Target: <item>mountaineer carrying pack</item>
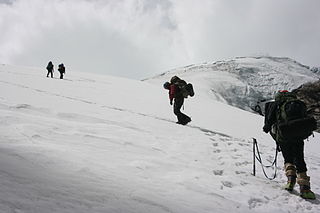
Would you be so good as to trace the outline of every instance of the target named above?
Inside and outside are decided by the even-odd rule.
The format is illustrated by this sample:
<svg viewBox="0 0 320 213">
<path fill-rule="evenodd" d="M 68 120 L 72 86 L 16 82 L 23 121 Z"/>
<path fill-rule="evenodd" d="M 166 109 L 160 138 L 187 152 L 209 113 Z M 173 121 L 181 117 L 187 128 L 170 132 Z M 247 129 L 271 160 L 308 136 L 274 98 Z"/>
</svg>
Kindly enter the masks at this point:
<svg viewBox="0 0 320 213">
<path fill-rule="evenodd" d="M 171 79 L 171 83 L 176 85 L 179 88 L 180 92 L 184 98 L 187 98 L 188 96 L 192 97 L 194 96 L 194 92 L 193 85 L 190 83 L 188 83 L 185 81 L 176 76 L 173 76 Z"/>
<path fill-rule="evenodd" d="M 194 96 L 194 92 L 192 84 L 188 84 L 183 80 L 176 76 L 173 76 L 170 81 L 171 82 L 165 82 L 163 86 L 165 89 L 169 90 L 169 95 L 170 105 L 173 105 L 173 111 L 175 115 L 176 115 L 178 120 L 176 123 L 178 124 L 185 125 L 191 122 L 191 118 L 185 114 L 181 112 L 181 107 L 183 106 L 185 98 L 189 96 L 193 97 Z"/>
<path fill-rule="evenodd" d="M 304 102 L 298 99 L 294 93 L 286 91 L 279 91 L 275 97 L 275 101 L 278 102 L 277 115 L 277 121 L 276 126 L 279 136 L 279 137 L 287 139 L 295 138 L 304 139 L 308 138 L 317 127 L 317 123 L 315 119 L 311 116 L 307 114 L 307 108 Z"/>
</svg>

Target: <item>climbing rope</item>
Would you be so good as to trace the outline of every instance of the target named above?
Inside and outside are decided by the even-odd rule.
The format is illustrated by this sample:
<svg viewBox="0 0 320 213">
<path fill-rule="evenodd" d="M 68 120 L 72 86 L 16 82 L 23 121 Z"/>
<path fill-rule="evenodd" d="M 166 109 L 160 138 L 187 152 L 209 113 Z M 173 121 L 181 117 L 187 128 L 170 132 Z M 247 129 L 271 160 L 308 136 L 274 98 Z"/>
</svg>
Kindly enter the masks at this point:
<svg viewBox="0 0 320 213">
<path fill-rule="evenodd" d="M 253 174 L 255 177 L 255 160 L 256 160 L 261 164 L 262 170 L 264 174 L 267 179 L 272 180 L 276 178 L 277 172 L 277 162 L 278 150 L 276 146 L 276 151 L 274 160 L 271 165 L 267 166 L 263 164 L 261 156 L 257 142 L 257 141 L 254 137 L 253 140 Z M 269 177 L 266 173 L 265 168 L 270 168 L 270 167 L 274 168 L 274 173 L 273 177 Z M 257 156 L 256 154 L 257 152 Z"/>
</svg>

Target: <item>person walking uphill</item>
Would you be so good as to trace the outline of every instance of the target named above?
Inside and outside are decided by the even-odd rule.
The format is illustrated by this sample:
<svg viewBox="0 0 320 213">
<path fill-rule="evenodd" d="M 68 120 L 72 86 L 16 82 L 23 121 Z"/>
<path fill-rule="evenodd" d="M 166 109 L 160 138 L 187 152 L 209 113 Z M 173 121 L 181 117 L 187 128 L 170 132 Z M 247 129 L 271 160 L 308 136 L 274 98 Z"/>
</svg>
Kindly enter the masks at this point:
<svg viewBox="0 0 320 213">
<path fill-rule="evenodd" d="M 275 96 L 275 101 L 266 104 L 265 115 L 265 123 L 263 127 L 263 131 L 270 134 L 276 142 L 278 146 L 278 150 L 281 150 L 284 160 L 284 167 L 287 178 L 287 183 L 284 188 L 289 191 L 292 191 L 297 181 L 300 187 L 300 197 L 307 199 L 316 199 L 315 194 L 311 191 L 310 182 L 310 178 L 307 174 L 307 167 L 304 158 L 304 139 L 308 138 L 316 128 L 317 126 L 316 120 L 311 116 L 307 115 L 307 111 L 305 103 L 297 99 L 296 95 L 286 90 L 281 90 Z"/>
<path fill-rule="evenodd" d="M 50 60 L 46 68 L 48 71 L 47 76 L 48 78 L 50 73 L 51 74 L 51 78 L 53 78 L 54 66 L 52 62 Z"/>
<path fill-rule="evenodd" d="M 163 86 L 164 86 L 165 89 L 169 90 L 169 93 L 170 105 L 173 105 L 173 109 L 174 113 L 177 117 L 178 121 L 175 123 L 185 125 L 191 121 L 190 117 L 181 112 L 181 106 L 182 108 L 184 102 L 184 98 L 186 98 L 189 96 L 193 97 L 194 93 L 192 84 L 188 84 L 183 80 L 176 76 L 173 76 L 170 81 L 170 84 L 169 82 L 165 82 Z"/>
<path fill-rule="evenodd" d="M 61 64 L 59 64 L 58 69 L 58 70 L 60 73 L 60 79 L 63 79 L 63 75 L 65 74 L 65 67 L 63 63 Z"/>
</svg>

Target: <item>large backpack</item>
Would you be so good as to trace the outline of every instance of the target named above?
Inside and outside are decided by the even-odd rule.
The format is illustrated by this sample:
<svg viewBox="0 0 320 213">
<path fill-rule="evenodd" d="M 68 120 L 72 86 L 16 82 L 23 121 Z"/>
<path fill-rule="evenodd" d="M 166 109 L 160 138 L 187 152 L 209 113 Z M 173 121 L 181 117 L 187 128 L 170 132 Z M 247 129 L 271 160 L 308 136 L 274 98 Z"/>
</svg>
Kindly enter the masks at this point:
<svg viewBox="0 0 320 213">
<path fill-rule="evenodd" d="M 317 127 L 316 120 L 311 116 L 307 116 L 307 108 L 304 102 L 297 99 L 296 95 L 290 92 L 283 92 L 276 95 L 276 101 L 279 103 L 277 111 L 277 125 L 279 137 L 283 139 L 304 139 L 308 138 Z"/>
<path fill-rule="evenodd" d="M 188 83 L 185 81 L 176 76 L 174 76 L 173 78 L 172 76 L 171 83 L 172 83 L 176 85 L 179 89 L 180 92 L 184 98 L 187 98 L 189 96 L 193 97 L 194 96 L 194 92 L 193 85 L 190 83 Z"/>
<path fill-rule="evenodd" d="M 59 71 L 61 73 L 65 73 L 65 68 L 63 64 L 59 64 L 58 72 Z"/>
<path fill-rule="evenodd" d="M 183 97 L 186 98 L 189 96 L 193 97 L 194 95 L 193 85 L 190 83 L 186 83 L 186 81 L 182 80 L 180 80 L 175 83 L 178 87 Z"/>
</svg>

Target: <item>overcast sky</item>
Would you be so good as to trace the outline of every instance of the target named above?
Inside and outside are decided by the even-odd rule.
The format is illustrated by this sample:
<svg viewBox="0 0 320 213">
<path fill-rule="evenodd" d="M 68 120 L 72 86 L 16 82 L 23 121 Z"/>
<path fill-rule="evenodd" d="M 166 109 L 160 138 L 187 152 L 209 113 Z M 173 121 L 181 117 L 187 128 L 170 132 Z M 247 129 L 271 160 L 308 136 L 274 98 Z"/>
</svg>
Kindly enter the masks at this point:
<svg viewBox="0 0 320 213">
<path fill-rule="evenodd" d="M 264 55 L 289 57 L 309 66 L 320 66 L 320 0 L 315 0 L 0 0 L 0 63 L 41 67 L 45 67 L 50 59 L 56 65 L 63 62 L 70 72 L 84 71 L 108 74 L 137 79 L 148 77 L 161 73 L 170 69 L 195 63 L 210 62 L 218 60 L 231 59 L 237 56 Z"/>
</svg>

